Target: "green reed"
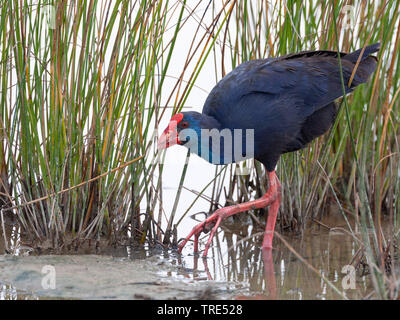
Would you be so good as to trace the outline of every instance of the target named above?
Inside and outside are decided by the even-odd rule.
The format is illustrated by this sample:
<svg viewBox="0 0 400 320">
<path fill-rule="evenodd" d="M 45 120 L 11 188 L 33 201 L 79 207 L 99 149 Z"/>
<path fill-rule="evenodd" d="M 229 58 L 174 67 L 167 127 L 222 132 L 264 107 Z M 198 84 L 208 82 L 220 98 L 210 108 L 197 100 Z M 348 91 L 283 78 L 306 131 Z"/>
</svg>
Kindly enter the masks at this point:
<svg viewBox="0 0 400 320">
<path fill-rule="evenodd" d="M 152 205 L 148 212 L 151 216 L 158 190 L 152 190 L 153 183 L 149 172 L 154 169 L 150 137 L 157 125 L 161 107 L 162 86 L 166 76 L 183 15 L 178 15 L 173 36 L 165 44 L 165 36 L 171 5 L 168 1 L 17 1 L 5 2 L 1 7 L 2 28 L 0 33 L 1 47 L 1 132 L 0 149 L 1 175 L 0 198 L 4 208 L 11 207 L 22 227 L 32 238 L 42 240 L 49 239 L 55 244 L 63 244 L 71 235 L 73 240 L 98 239 L 105 235 L 116 239 L 130 229 L 132 237 L 144 234 L 151 236 L 148 225 L 144 225 L 139 204 L 144 201 Z M 123 164 L 142 156 L 127 167 Z M 184 2 L 178 9 L 184 12 Z"/>
</svg>

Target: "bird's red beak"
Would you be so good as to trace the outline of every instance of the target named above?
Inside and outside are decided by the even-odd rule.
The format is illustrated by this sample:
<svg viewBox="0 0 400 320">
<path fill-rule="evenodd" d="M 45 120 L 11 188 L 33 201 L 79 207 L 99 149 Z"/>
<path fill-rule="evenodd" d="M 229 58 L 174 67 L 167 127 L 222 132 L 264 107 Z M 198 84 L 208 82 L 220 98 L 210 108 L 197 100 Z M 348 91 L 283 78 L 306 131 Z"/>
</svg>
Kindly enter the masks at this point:
<svg viewBox="0 0 400 320">
<path fill-rule="evenodd" d="M 161 150 L 180 143 L 178 135 L 177 127 L 178 123 L 182 120 L 183 116 L 183 114 L 182 113 L 178 113 L 173 116 L 170 121 L 167 127 L 159 138 L 158 143 L 158 149 Z"/>
</svg>

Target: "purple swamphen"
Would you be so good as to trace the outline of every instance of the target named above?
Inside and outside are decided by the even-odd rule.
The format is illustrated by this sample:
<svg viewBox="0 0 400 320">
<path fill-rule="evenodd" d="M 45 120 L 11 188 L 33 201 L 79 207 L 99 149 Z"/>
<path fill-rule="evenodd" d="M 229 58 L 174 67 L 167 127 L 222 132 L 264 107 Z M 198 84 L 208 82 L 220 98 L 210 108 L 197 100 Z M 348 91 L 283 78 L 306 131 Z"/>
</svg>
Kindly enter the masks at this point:
<svg viewBox="0 0 400 320">
<path fill-rule="evenodd" d="M 270 206 L 262 248 L 266 249 L 271 248 L 276 219 L 280 204 L 280 192 L 281 186 L 275 172 L 277 162 L 281 154 L 302 149 L 310 142 L 327 131 L 335 121 L 337 110 L 334 100 L 344 95 L 337 51 L 304 51 L 276 58 L 253 60 L 241 64 L 218 82 L 206 99 L 202 113 L 194 112 L 183 112 L 175 114 L 159 139 L 158 148 L 163 149 L 176 144 L 183 145 L 213 164 L 225 164 L 253 158 L 264 164 L 269 176 L 269 189 L 260 199 L 219 209 L 201 223 L 197 225 L 183 242 L 179 245 L 179 252 L 194 234 L 194 251 L 198 253 L 198 238 L 203 230 L 213 227 L 204 251 L 206 257 L 213 237 L 222 220 L 237 213 Z M 375 71 L 378 59 L 370 54 L 379 51 L 381 44 L 377 43 L 351 53 L 339 53 L 346 94 L 351 92 L 359 85 L 368 81 L 369 76 Z M 247 132 L 239 137 L 235 133 L 238 129 Z M 228 139 L 226 133 L 232 133 Z"/>
</svg>

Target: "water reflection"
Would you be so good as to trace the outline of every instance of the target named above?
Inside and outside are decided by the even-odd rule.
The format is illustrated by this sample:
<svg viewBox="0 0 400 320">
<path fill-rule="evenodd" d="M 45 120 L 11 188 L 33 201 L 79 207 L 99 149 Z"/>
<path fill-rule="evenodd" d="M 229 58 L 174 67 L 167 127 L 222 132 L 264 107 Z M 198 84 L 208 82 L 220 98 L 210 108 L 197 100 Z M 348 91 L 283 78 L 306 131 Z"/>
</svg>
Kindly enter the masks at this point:
<svg viewBox="0 0 400 320">
<path fill-rule="evenodd" d="M 336 231 L 330 232 L 324 229 L 315 229 L 300 236 L 287 235 L 283 236 L 283 242 L 275 237 L 273 250 L 261 250 L 262 233 L 246 229 L 233 233 L 220 231 L 218 239 L 214 243 L 210 257 L 206 259 L 201 259 L 190 254 L 190 247 L 186 251 L 187 256 L 181 260 L 182 264 L 193 268 L 193 278 L 232 282 L 248 287 L 247 294 L 235 297 L 239 299 L 339 299 L 347 298 L 352 299 L 362 299 L 371 293 L 373 289 L 368 277 L 356 274 L 355 281 L 355 289 L 348 288 L 346 277 L 349 270 L 343 271 L 346 265 L 351 265 L 354 256 L 359 246 L 352 237 L 345 233 Z M 252 231 L 255 236 L 251 236 Z"/>
</svg>

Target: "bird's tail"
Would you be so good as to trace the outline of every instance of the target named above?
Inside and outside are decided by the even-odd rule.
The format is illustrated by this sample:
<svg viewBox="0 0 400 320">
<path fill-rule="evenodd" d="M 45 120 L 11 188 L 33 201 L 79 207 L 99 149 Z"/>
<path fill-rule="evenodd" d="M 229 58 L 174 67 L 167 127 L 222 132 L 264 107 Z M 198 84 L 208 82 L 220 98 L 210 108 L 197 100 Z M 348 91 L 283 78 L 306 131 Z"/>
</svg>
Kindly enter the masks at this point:
<svg viewBox="0 0 400 320">
<path fill-rule="evenodd" d="M 375 70 L 377 66 L 377 58 L 371 54 L 380 51 L 380 43 L 376 43 L 371 45 L 370 45 L 355 51 L 351 53 L 345 55 L 342 59 L 348 61 L 352 63 L 354 68 L 359 58 L 360 54 L 362 54 L 359 65 L 358 65 L 351 87 L 353 88 L 359 84 L 367 82 L 369 77 Z M 351 74 L 353 70 L 346 70 Z"/>
<path fill-rule="evenodd" d="M 378 52 L 380 49 L 380 42 L 373 44 L 365 47 L 365 49 L 362 56 L 361 61 L 363 61 L 367 58 L 373 53 Z M 357 50 L 352 53 L 347 54 L 342 58 L 344 59 L 354 63 L 356 63 L 363 49 L 363 48 Z"/>
</svg>

